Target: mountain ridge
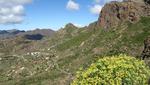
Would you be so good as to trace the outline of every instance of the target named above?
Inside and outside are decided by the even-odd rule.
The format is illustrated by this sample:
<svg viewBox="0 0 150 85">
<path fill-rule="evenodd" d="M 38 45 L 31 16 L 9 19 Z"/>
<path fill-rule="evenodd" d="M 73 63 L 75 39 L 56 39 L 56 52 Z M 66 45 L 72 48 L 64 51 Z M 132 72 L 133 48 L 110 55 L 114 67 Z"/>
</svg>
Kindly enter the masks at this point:
<svg viewBox="0 0 150 85">
<path fill-rule="evenodd" d="M 34 35 L 39 34 L 44 37 L 49 37 L 54 36 L 52 35 L 56 32 L 50 29 L 38 29 L 27 31 L 14 29 L 11 30 L 0 30 L 0 39 L 13 38 L 19 36 L 23 36 L 23 37 L 27 35 L 32 35 L 30 36 Z"/>
</svg>

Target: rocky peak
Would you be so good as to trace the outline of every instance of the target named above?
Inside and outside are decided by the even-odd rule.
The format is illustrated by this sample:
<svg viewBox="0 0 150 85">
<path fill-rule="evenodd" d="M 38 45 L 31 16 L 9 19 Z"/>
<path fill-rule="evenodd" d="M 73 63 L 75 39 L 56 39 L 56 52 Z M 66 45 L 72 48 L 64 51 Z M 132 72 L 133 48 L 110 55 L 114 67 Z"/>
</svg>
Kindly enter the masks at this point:
<svg viewBox="0 0 150 85">
<path fill-rule="evenodd" d="M 77 28 L 74 24 L 70 23 L 69 23 L 65 25 L 65 28 Z"/>
<path fill-rule="evenodd" d="M 77 34 L 78 27 L 77 27 L 73 24 L 71 23 L 67 23 L 69 24 L 66 24 L 64 28 L 61 28 L 61 29 L 57 31 L 58 36 L 61 38 L 63 38 L 67 36 L 68 37 L 69 36 L 73 36 Z"/>
<path fill-rule="evenodd" d="M 150 6 L 144 3 L 144 0 L 124 0 L 123 2 L 119 2 L 115 1 L 114 3 L 114 1 L 105 5 L 102 9 L 101 14 L 100 12 L 100 16 L 97 23 L 98 27 L 108 28 L 112 28 L 117 26 L 123 23 L 128 21 L 132 23 L 134 23 L 138 21 L 139 21 L 141 16 L 150 16 Z"/>
<path fill-rule="evenodd" d="M 61 32 L 64 31 L 68 33 L 70 33 L 78 28 L 79 27 L 77 27 L 73 24 L 72 23 L 68 23 L 68 25 L 67 23 L 63 29 L 62 27 L 59 31 Z"/>
</svg>

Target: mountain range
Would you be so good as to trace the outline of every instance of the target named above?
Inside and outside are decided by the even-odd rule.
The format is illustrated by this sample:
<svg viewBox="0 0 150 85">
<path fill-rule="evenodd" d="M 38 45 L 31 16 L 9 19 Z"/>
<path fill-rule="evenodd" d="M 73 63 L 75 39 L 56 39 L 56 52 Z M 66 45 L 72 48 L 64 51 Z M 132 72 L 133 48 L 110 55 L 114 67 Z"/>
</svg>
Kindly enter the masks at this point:
<svg viewBox="0 0 150 85">
<path fill-rule="evenodd" d="M 36 39 L 36 36 L 38 40 L 38 36 L 41 37 L 39 36 L 44 37 L 50 37 L 51 36 L 56 32 L 50 29 L 34 29 L 36 30 L 27 31 L 14 29 L 12 30 L 0 30 L 0 39 L 12 38 L 17 36 L 21 36 L 25 38 L 31 37 L 31 40 L 37 40 L 33 38 L 35 37 Z"/>
</svg>

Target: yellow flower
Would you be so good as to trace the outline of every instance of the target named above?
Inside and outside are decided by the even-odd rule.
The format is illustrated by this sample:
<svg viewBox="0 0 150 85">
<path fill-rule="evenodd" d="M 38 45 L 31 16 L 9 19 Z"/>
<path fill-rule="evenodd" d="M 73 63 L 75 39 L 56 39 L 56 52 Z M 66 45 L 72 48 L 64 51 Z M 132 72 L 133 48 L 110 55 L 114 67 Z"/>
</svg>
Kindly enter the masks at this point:
<svg viewBox="0 0 150 85">
<path fill-rule="evenodd" d="M 91 65 L 87 70 L 83 71 L 79 71 L 77 75 L 76 74 L 76 78 L 71 85 L 104 85 L 122 85 L 122 83 L 126 84 L 124 85 L 129 85 L 129 83 L 133 83 L 131 84 L 136 85 L 140 83 L 140 85 L 148 85 L 147 82 L 150 75 L 150 69 L 145 65 L 143 61 L 137 60 L 137 59 L 130 56 L 127 56 L 122 54 L 118 56 L 114 56 L 110 57 L 110 56 L 100 59 L 96 62 Z M 126 82 L 122 82 L 122 81 L 126 81 Z M 124 79 L 126 80 L 123 80 Z"/>
</svg>

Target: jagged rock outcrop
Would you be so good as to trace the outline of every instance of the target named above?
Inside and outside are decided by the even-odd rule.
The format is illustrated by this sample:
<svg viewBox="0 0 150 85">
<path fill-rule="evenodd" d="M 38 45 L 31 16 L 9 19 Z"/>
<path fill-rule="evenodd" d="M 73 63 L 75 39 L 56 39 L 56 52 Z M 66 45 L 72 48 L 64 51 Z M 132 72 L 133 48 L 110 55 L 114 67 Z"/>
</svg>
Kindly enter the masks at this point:
<svg viewBox="0 0 150 85">
<path fill-rule="evenodd" d="M 73 24 L 71 23 L 69 23 L 65 25 L 65 27 L 60 29 L 57 33 L 60 38 L 68 37 L 73 36 L 75 36 L 76 35 L 78 31 L 77 32 L 78 28 L 79 27 L 77 27 Z"/>
<path fill-rule="evenodd" d="M 138 21 L 139 21 L 141 16 L 150 16 L 150 5 L 145 3 L 149 3 L 149 0 L 124 0 L 125 1 L 121 2 L 114 1 L 105 5 L 102 9 L 101 14 L 100 12 L 100 16 L 98 20 L 97 25 L 99 27 L 108 28 L 112 28 L 117 26 L 123 23 L 128 21 L 132 23 L 134 23 Z"/>
<path fill-rule="evenodd" d="M 144 0 L 146 4 L 150 4 L 150 0 Z"/>
<path fill-rule="evenodd" d="M 142 59 L 145 59 L 150 58 L 150 37 L 148 37 L 144 42 L 144 50 L 141 56 Z"/>
<path fill-rule="evenodd" d="M 68 28 L 74 28 L 72 29 L 77 28 L 74 24 L 70 23 L 69 23 L 65 25 L 66 30 Z"/>
</svg>

